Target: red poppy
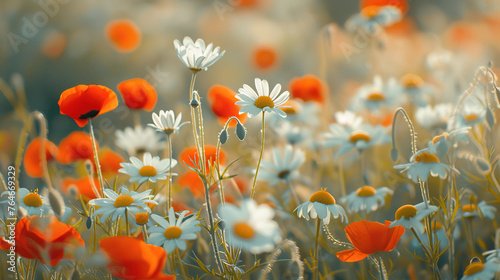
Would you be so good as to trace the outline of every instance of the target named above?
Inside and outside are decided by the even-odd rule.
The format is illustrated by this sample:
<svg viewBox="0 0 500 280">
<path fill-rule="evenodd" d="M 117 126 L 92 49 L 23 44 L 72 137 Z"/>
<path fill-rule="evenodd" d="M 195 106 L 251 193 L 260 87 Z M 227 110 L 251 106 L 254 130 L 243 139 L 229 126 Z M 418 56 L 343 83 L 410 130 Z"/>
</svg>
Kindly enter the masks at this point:
<svg viewBox="0 0 500 280">
<path fill-rule="evenodd" d="M 360 3 L 360 8 L 363 9 L 370 6 L 382 7 L 385 6 L 393 6 L 399 9 L 403 14 L 407 12 L 409 7 L 409 6 L 406 0 L 362 0 Z"/>
<path fill-rule="evenodd" d="M 121 168 L 120 163 L 124 162 L 125 161 L 121 155 L 115 152 L 108 148 L 105 148 L 99 152 L 99 160 L 101 168 L 102 173 L 105 174 L 117 174 L 119 169 Z"/>
<path fill-rule="evenodd" d="M 205 193 L 204 190 L 204 186 L 203 182 L 199 176 L 196 172 L 190 170 L 183 174 L 179 176 L 178 180 L 178 184 L 183 187 L 188 187 L 190 191 L 193 195 L 194 196 L 198 198 L 203 197 Z"/>
<path fill-rule="evenodd" d="M 166 275 L 162 273 L 167 257 L 167 253 L 163 248 L 148 244 L 137 238 L 126 236 L 117 236 L 105 238 L 100 241 L 101 250 L 108 258 L 107 268 L 112 275 L 121 279 L 169 279 L 174 280 L 175 276 Z"/>
<path fill-rule="evenodd" d="M 192 146 L 187 148 L 183 150 L 179 156 L 179 162 L 185 163 L 191 167 L 195 167 L 192 162 L 198 162 L 198 155 L 196 147 Z M 208 171 L 209 165 L 213 165 L 216 159 L 216 146 L 206 145 L 205 148 L 206 167 Z M 219 162 L 220 166 L 225 164 L 226 156 L 224 150 L 220 149 Z"/>
<path fill-rule="evenodd" d="M 119 83 L 117 87 L 127 107 L 131 109 L 142 109 L 148 111 L 152 110 L 156 104 L 157 100 L 157 93 L 153 86 L 143 79 L 138 78 L 127 80 Z"/>
<path fill-rule="evenodd" d="M 344 262 L 354 262 L 362 260 L 368 256 L 378 251 L 384 251 L 388 252 L 393 250 L 399 241 L 401 236 L 404 234 L 405 230 L 403 226 L 396 226 L 389 229 L 390 221 L 385 221 L 385 225 L 380 223 L 362 220 L 364 221 L 354 222 L 347 226 L 345 230 L 348 240 L 356 247 L 352 249 L 343 251 L 336 254 L 339 259 Z"/>
<path fill-rule="evenodd" d="M 66 194 L 70 193 L 72 190 L 78 198 L 79 195 L 82 195 L 83 200 L 87 202 L 93 199 L 98 198 L 92 187 L 89 177 L 83 177 L 79 179 L 71 178 L 67 178 L 63 179 L 62 184 L 62 192 Z M 100 193 L 100 184 L 98 178 L 93 178 L 93 182 L 96 189 L 96 191 Z"/>
<path fill-rule="evenodd" d="M 41 263 L 53 266 L 57 265 L 61 259 L 73 259 L 72 254 L 77 247 L 85 246 L 84 241 L 74 227 L 58 221 L 54 216 L 46 217 L 32 216 L 30 217 L 25 217 L 18 221 L 15 227 L 15 251 L 21 256 L 30 259 L 38 259 Z M 7 250 L 13 245 L 2 237 L 0 240 L 0 249 Z"/>
<path fill-rule="evenodd" d="M 129 52 L 134 50 L 140 45 L 142 36 L 141 32 L 137 25 L 133 22 L 129 20 L 125 19 L 120 19 L 108 23 L 106 27 L 106 34 L 109 39 L 117 51 L 124 52 Z"/>
<path fill-rule="evenodd" d="M 317 77 L 313 75 L 306 75 L 299 78 L 295 78 L 291 80 L 290 85 L 290 91 L 293 98 L 297 98 L 302 100 L 306 102 L 309 101 L 314 101 L 320 103 L 324 103 L 327 92 L 327 88 L 324 82 Z"/>
<path fill-rule="evenodd" d="M 57 161 L 63 164 L 69 164 L 77 160 L 84 159 L 90 159 L 93 163 L 93 151 L 91 138 L 89 134 L 82 132 L 77 131 L 70 134 L 60 142 L 58 152 L 56 157 Z M 97 148 L 98 146 L 97 142 L 96 144 Z"/>
<path fill-rule="evenodd" d="M 253 61 L 255 65 L 258 69 L 265 70 L 270 68 L 276 65 L 278 59 L 278 55 L 275 49 L 271 47 L 267 46 L 259 46 L 254 50 L 252 54 L 253 58 Z"/>
<path fill-rule="evenodd" d="M 43 177 L 43 173 L 40 156 L 41 152 L 41 138 L 35 138 L 27 147 L 24 156 L 24 168 L 27 174 L 32 177 L 39 178 Z M 57 146 L 50 141 L 46 139 L 44 142 L 44 146 L 47 162 L 53 160 L 57 153 Z"/>
<path fill-rule="evenodd" d="M 247 114 L 240 115 L 239 112 L 242 106 L 236 105 L 234 104 L 239 100 L 235 97 L 236 93 L 229 88 L 221 85 L 215 85 L 209 89 L 208 95 L 208 99 L 209 105 L 213 113 L 217 116 L 220 123 L 224 125 L 228 119 L 234 116 L 238 118 L 240 122 L 244 122 L 247 118 Z M 232 127 L 236 125 L 236 121 L 233 121 L 228 125 Z"/>
<path fill-rule="evenodd" d="M 68 116 L 74 119 L 77 124 L 81 127 L 85 126 L 88 122 L 88 120 L 115 109 L 118 105 L 117 95 L 110 89 L 104 86 L 98 85 L 78 85 L 78 86 L 65 90 L 61 95 L 58 103 L 60 108 L 60 113 Z"/>
</svg>

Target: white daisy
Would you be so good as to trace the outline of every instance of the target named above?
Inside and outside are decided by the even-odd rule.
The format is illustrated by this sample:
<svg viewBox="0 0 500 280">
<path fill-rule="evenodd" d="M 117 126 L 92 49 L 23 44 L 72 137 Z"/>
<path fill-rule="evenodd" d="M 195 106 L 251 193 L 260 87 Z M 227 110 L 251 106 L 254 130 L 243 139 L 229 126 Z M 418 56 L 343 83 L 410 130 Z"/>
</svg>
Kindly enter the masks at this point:
<svg viewBox="0 0 500 280">
<path fill-rule="evenodd" d="M 114 221 L 119 217 L 124 217 L 126 209 L 131 217 L 134 218 L 136 213 L 146 211 L 150 212 L 151 211 L 146 203 L 158 204 L 157 202 L 152 200 L 154 196 L 150 194 L 152 190 L 150 189 L 140 193 L 134 191 L 130 191 L 124 186 L 119 189 L 119 194 L 110 189 L 104 189 L 104 194 L 107 198 L 98 198 L 89 201 L 89 205 L 98 206 L 100 208 L 96 210 L 93 215 L 101 215 L 100 220 L 102 224 L 106 219 L 112 215 L 112 220 Z"/>
<path fill-rule="evenodd" d="M 330 131 L 324 134 L 325 138 L 324 143 L 325 148 L 335 147 L 339 147 L 338 154 L 342 155 L 355 148 L 360 152 L 372 146 L 378 145 L 382 145 L 390 141 L 390 137 L 387 133 L 387 129 L 381 125 L 373 126 L 369 124 L 363 124 L 357 127 L 347 127 L 335 123 L 330 125 Z"/>
<path fill-rule="evenodd" d="M 500 260 L 496 257 L 489 258 L 484 264 L 480 261 L 471 262 L 466 268 L 461 279 L 462 280 L 489 280 L 494 279 L 495 275 L 500 271 Z"/>
<path fill-rule="evenodd" d="M 174 40 L 174 46 L 177 54 L 181 61 L 190 69 L 194 71 L 207 70 L 207 68 L 213 64 L 218 60 L 224 55 L 225 51 L 220 52 L 220 47 L 213 48 L 213 42 L 206 46 L 204 40 L 198 38 L 195 43 L 191 38 L 186 36 L 183 40 L 182 45 L 179 40 Z"/>
<path fill-rule="evenodd" d="M 462 217 L 465 218 L 483 217 L 489 219 L 494 219 L 495 215 L 496 210 L 497 211 L 495 207 L 491 205 L 487 205 L 486 201 L 481 201 L 481 202 L 476 205 L 477 204 L 470 204 L 462 206 L 461 210 L 462 212 Z M 479 211 L 481 213 L 481 217 L 479 213 Z"/>
<path fill-rule="evenodd" d="M 193 240 L 197 238 L 196 233 L 201 230 L 200 224 L 195 215 L 193 215 L 185 220 L 184 218 L 188 211 L 181 212 L 178 219 L 176 221 L 174 209 L 170 207 L 168 221 L 164 218 L 155 214 L 151 215 L 151 218 L 158 223 L 158 226 L 149 227 L 147 231 L 151 234 L 146 242 L 158 246 L 163 246 L 166 252 L 170 254 L 177 248 L 184 251 L 187 247 L 187 244 L 185 240 Z"/>
<path fill-rule="evenodd" d="M 32 192 L 25 188 L 19 188 L 19 206 L 27 211 L 27 215 L 39 215 L 37 216 L 47 215 L 51 214 L 52 210 L 50 206 L 48 198 L 45 197 L 38 194 L 38 189 Z M 2 196 L 8 195 L 8 191 L 2 192 Z"/>
<path fill-rule="evenodd" d="M 302 150 L 298 149 L 293 149 L 291 145 L 286 145 L 285 150 L 283 156 L 278 148 L 273 148 L 273 162 L 266 161 L 262 161 L 261 165 L 262 169 L 259 174 L 258 178 L 262 180 L 269 180 L 269 185 L 273 186 L 277 185 L 279 181 L 289 182 L 297 178 L 299 174 L 298 169 L 305 160 L 305 154 Z"/>
<path fill-rule="evenodd" d="M 352 128 L 358 127 L 362 124 L 363 120 L 362 117 L 358 116 L 355 112 L 347 110 L 343 111 L 339 111 L 334 114 L 335 119 L 338 125 L 344 126 Z"/>
<path fill-rule="evenodd" d="M 224 223 L 224 230 L 228 243 L 235 247 L 240 247 L 244 250 L 249 251 L 254 254 L 271 251 L 277 243 L 281 242 L 282 238 L 282 234 L 277 223 L 273 220 L 274 212 L 272 208 L 265 204 L 257 205 L 254 200 L 243 200 L 240 207 L 230 204 L 221 204 L 218 208 L 218 213 Z"/>
<path fill-rule="evenodd" d="M 152 157 L 150 153 L 145 153 L 143 156 L 143 162 L 136 157 L 130 157 L 131 163 L 120 163 L 121 168 L 118 172 L 130 175 L 131 177 L 128 181 L 133 182 L 138 181 L 139 184 L 141 184 L 148 180 L 154 183 L 158 180 L 165 180 L 167 177 L 167 171 L 171 168 L 175 167 L 177 163 L 173 158 L 171 163 L 170 159 L 166 159 L 160 160 L 159 156 Z M 172 173 L 173 176 L 178 174 Z"/>
<path fill-rule="evenodd" d="M 416 121 L 425 129 L 434 129 L 438 128 L 445 129 L 450 118 L 453 112 L 453 104 L 447 103 L 439 104 L 434 106 L 428 105 L 424 107 L 420 107 L 416 110 L 415 117 Z"/>
<path fill-rule="evenodd" d="M 347 224 L 348 219 L 344 209 L 339 205 L 336 204 L 335 200 L 332 195 L 325 190 L 321 190 L 311 195 L 308 202 L 299 205 L 294 211 L 297 211 L 297 217 L 304 217 L 306 220 L 318 218 L 322 220 L 325 225 L 329 224 L 330 220 L 330 215 L 336 218 L 340 217 L 341 221 L 345 221 Z"/>
<path fill-rule="evenodd" d="M 118 147 L 126 151 L 128 155 L 133 156 L 147 152 L 154 153 L 161 150 L 165 147 L 166 142 L 161 139 L 161 135 L 158 135 L 155 130 L 149 127 L 136 126 L 135 128 L 129 127 L 126 128 L 122 131 L 118 129 L 115 133 L 116 138 L 115 143 Z"/>
<path fill-rule="evenodd" d="M 345 26 L 347 31 L 354 32 L 360 30 L 364 32 L 368 33 L 368 35 L 373 35 L 379 30 L 383 27 L 389 26 L 401 20 L 403 16 L 402 11 L 395 7 L 387 5 L 382 7 L 373 6 L 369 6 L 365 8 L 358 14 L 351 16 L 346 22 Z"/>
<path fill-rule="evenodd" d="M 424 227 L 421 220 L 433 213 L 438 211 L 438 207 L 433 205 L 426 205 L 424 201 L 416 205 L 405 205 L 401 207 L 396 211 L 395 216 L 396 220 L 391 223 L 389 227 L 393 227 L 399 225 L 400 225 L 408 229 L 412 228 L 416 230 L 417 233 L 424 233 Z"/>
<path fill-rule="evenodd" d="M 239 89 L 239 93 L 235 97 L 240 100 L 235 103 L 237 105 L 243 105 L 239 112 L 239 114 L 247 113 L 250 118 L 257 115 L 261 112 L 273 112 L 285 119 L 286 114 L 283 110 L 279 109 L 289 99 L 289 92 L 287 91 L 280 93 L 281 89 L 281 85 L 277 83 L 270 93 L 268 81 L 257 78 L 255 80 L 255 85 L 257 92 L 255 91 L 249 86 L 245 84 Z"/>
<path fill-rule="evenodd" d="M 343 203 L 347 203 L 347 210 L 349 213 L 354 212 L 366 211 L 366 213 L 377 210 L 377 209 L 385 204 L 385 198 L 388 194 L 392 194 L 394 192 L 386 187 L 382 187 L 375 189 L 370 186 L 364 186 L 359 188 L 355 191 L 341 198 L 340 201 Z"/>
<path fill-rule="evenodd" d="M 161 110 L 158 115 L 155 113 L 152 114 L 152 117 L 154 124 L 147 124 L 155 129 L 160 132 L 164 132 L 167 136 L 173 133 L 178 134 L 180 128 L 185 124 L 189 123 L 189 121 L 181 123 L 182 117 L 182 113 L 178 113 L 177 118 L 172 110 L 165 111 Z"/>
</svg>

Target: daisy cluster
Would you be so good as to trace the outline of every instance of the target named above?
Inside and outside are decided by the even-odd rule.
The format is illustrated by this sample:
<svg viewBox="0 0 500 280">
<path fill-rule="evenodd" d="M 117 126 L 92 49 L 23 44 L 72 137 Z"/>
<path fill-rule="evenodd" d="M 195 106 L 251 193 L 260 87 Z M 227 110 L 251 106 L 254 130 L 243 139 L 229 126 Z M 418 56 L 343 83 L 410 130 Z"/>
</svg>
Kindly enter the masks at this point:
<svg viewBox="0 0 500 280">
<path fill-rule="evenodd" d="M 477 1 L 462 7 L 468 21 L 439 21 L 445 12 L 429 4 L 429 14 L 418 4 L 403 0 L 361 0 L 359 11 L 348 17 L 343 26 L 332 24 L 319 28 L 328 12 L 303 1 L 240 1 L 225 3 L 129 3 L 119 9 L 136 11 L 140 16 L 109 21 L 101 26 L 106 45 L 93 50 L 100 42 L 85 31 L 94 30 L 100 21 L 70 35 L 58 34 L 45 39 L 39 52 L 55 62 L 66 56 L 85 64 L 114 65 L 108 76 L 88 70 L 90 77 L 65 80 L 50 106 L 59 106 L 57 117 L 40 105 L 40 112 L 29 109 L 40 100 L 32 80 L 15 73 L 9 83 L 0 78 L 0 89 L 11 107 L 5 121 L 10 130 L 0 130 L 0 169 L 9 171 L 0 177 L 0 245 L 1 279 L 371 279 L 498 279 L 500 275 L 500 228 L 496 214 L 500 198 L 498 161 L 500 90 L 495 63 L 499 56 L 499 6 L 491 1 Z M 161 61 L 155 72 L 147 65 L 148 76 L 140 78 L 140 63 Z M 181 33 L 198 33 L 205 39 L 173 36 Z M 19 48 L 22 40 L 9 34 L 10 42 Z M 167 26 L 173 34 L 153 36 Z M 92 1 L 78 7 L 105 7 Z M 157 69 L 168 64 L 168 75 Z M 223 25 L 216 18 L 227 17 Z M 49 24 L 60 24 L 59 17 Z"/>
</svg>

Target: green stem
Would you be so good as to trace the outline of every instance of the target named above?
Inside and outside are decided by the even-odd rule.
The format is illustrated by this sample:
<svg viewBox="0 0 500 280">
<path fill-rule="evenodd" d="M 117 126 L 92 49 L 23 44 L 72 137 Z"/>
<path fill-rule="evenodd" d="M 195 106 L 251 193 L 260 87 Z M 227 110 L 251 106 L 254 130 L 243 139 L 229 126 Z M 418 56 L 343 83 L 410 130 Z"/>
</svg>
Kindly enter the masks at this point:
<svg viewBox="0 0 500 280">
<path fill-rule="evenodd" d="M 33 280 L 35 279 L 38 263 L 39 262 L 38 259 L 35 259 L 31 274 L 31 279 Z"/>
<path fill-rule="evenodd" d="M 261 142 L 261 147 L 260 154 L 253 182 L 250 199 L 253 199 L 255 193 L 255 189 L 258 173 L 263 154 L 265 137 L 265 113 L 266 112 L 262 111 L 262 124 L 261 137 L 262 135 Z"/>
<path fill-rule="evenodd" d="M 90 127 L 91 140 L 92 142 L 94 157 L 95 165 L 97 172 L 99 180 L 101 193 L 102 194 L 104 195 L 104 182 L 102 174 L 101 167 L 99 161 L 97 147 L 94 132 L 92 122 L 90 118 L 88 120 Z"/>
<path fill-rule="evenodd" d="M 129 236 L 130 236 L 129 222 L 128 211 L 129 210 L 125 209 L 125 213 L 126 229 L 126 235 Z"/>
<path fill-rule="evenodd" d="M 178 259 L 179 265 L 181 270 L 182 276 L 184 279 L 188 279 L 188 276 L 187 278 L 186 274 L 183 264 L 178 248 L 176 248 L 175 251 L 175 253 Z"/>
<path fill-rule="evenodd" d="M 342 196 L 346 196 L 346 189 L 344 177 L 343 165 L 342 160 L 342 156 L 339 156 L 338 162 L 339 166 L 339 178 L 341 187 L 342 195 Z"/>
<path fill-rule="evenodd" d="M 200 99 L 198 95 L 195 96 L 200 104 L 198 107 L 198 123 L 200 134 L 199 136 L 201 157 L 200 162 L 201 160 L 202 166 L 201 164 L 203 174 L 207 174 L 206 166 L 207 168 L 206 162 L 204 138 L 204 129 L 202 112 L 202 108 Z"/>
<path fill-rule="evenodd" d="M 217 241 L 216 239 L 212 212 L 210 199 L 209 194 L 209 187 L 208 183 L 205 178 L 204 182 L 205 188 L 205 197 L 206 203 L 205 203 L 210 225 L 210 233 L 212 241 L 212 244 L 218 268 L 219 268 L 219 272 L 222 272 L 223 270 L 222 262 L 221 262 L 217 245 Z"/>
<path fill-rule="evenodd" d="M 313 268 L 313 280 L 317 280 L 319 276 L 318 254 L 319 242 L 319 236 L 321 223 L 321 219 L 317 218 L 316 228 L 315 245 L 314 253 Z"/>
<path fill-rule="evenodd" d="M 147 244 L 148 239 L 146 225 L 145 223 L 143 226 L 142 224 L 142 229 L 144 240 Z"/>
<path fill-rule="evenodd" d="M 425 244 L 424 244 L 419 236 L 413 227 L 410 227 L 411 230 L 419 242 L 421 246 L 425 252 L 425 255 L 426 253 L 428 259 L 432 258 L 431 257 L 431 254 L 429 250 Z"/>
<path fill-rule="evenodd" d="M 169 148 L 169 158 L 170 162 L 168 186 L 168 202 L 166 211 L 168 216 L 168 212 L 171 207 L 172 203 L 172 143 L 170 135 L 167 135 L 168 144 Z"/>
<path fill-rule="evenodd" d="M 52 190 L 52 185 L 49 174 L 47 164 L 47 160 L 45 148 L 45 142 L 47 139 L 47 127 L 45 118 L 42 113 L 41 113 L 37 111 L 33 113 L 37 119 L 38 119 L 40 127 L 40 147 L 41 145 L 40 152 L 40 157 L 44 178 L 46 182 L 49 189 L 50 190 Z"/>
<path fill-rule="evenodd" d="M 197 148 L 199 160 L 200 163 L 201 161 L 201 154 L 199 142 L 199 138 L 198 133 L 196 127 L 196 117 L 195 110 L 196 109 L 191 106 L 190 105 L 191 117 L 191 121 L 194 139 L 195 141 L 195 145 Z M 191 78 L 189 93 L 189 100 L 191 100 L 192 99 L 197 72 L 193 71 Z M 192 159 L 195 160 L 197 159 Z"/>
</svg>

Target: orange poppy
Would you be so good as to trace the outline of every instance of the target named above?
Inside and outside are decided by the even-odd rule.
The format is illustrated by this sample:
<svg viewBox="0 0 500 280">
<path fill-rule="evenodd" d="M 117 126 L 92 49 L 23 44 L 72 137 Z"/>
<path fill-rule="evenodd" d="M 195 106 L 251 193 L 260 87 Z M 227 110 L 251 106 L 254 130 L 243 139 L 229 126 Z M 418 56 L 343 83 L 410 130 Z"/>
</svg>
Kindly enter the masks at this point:
<svg viewBox="0 0 500 280">
<path fill-rule="evenodd" d="M 204 186 L 203 182 L 199 176 L 196 172 L 190 170 L 183 174 L 179 176 L 178 180 L 178 184 L 182 187 L 188 187 L 190 191 L 193 195 L 194 196 L 198 198 L 203 197 L 205 193 L 204 190 Z M 213 192 L 213 187 L 212 190 Z"/>
<path fill-rule="evenodd" d="M 228 119 L 234 116 L 238 118 L 240 122 L 244 122 L 247 118 L 247 114 L 240 115 L 239 112 L 242 106 L 236 105 L 234 104 L 239 100 L 235 97 L 236 93 L 229 88 L 221 85 L 214 85 L 209 89 L 208 94 L 208 99 L 209 105 L 213 113 L 218 117 L 219 123 L 224 125 Z M 231 127 L 235 126 L 237 122 L 233 121 L 228 125 Z"/>
<path fill-rule="evenodd" d="M 103 239 L 100 242 L 101 251 L 107 256 L 108 262 L 106 267 L 113 276 L 122 279 L 170 279 L 174 280 L 175 276 L 166 275 L 162 273 L 167 257 L 167 253 L 163 248 L 148 244 L 137 238 L 126 236 L 116 236 Z"/>
<path fill-rule="evenodd" d="M 93 152 L 92 143 L 90 135 L 84 132 L 77 131 L 70 134 L 60 142 L 57 155 L 56 157 L 57 161 L 63 164 L 69 164 L 77 160 L 84 159 L 90 159 L 93 163 Z M 96 143 L 97 149 L 98 147 L 98 143 Z"/>
<path fill-rule="evenodd" d="M 157 93 L 153 86 L 143 79 L 139 78 L 135 78 L 121 82 L 117 85 L 118 90 L 121 94 L 124 101 L 127 107 L 131 109 L 142 109 L 148 111 L 152 110 L 156 104 L 157 100 Z"/>
<path fill-rule="evenodd" d="M 30 217 L 25 217 L 18 221 L 15 227 L 15 251 L 21 256 L 30 259 L 38 259 L 41 263 L 53 266 L 57 265 L 61 259 L 73 259 L 72 254 L 77 247 L 85 246 L 84 241 L 74 227 L 58 221 L 54 216 L 46 217 L 32 216 Z M 0 249 L 7 250 L 13 245 L 2 237 L 0 240 Z"/>
<path fill-rule="evenodd" d="M 110 89 L 104 86 L 98 85 L 79 85 L 66 90 L 61 95 L 58 104 L 60 108 L 60 113 L 68 116 L 74 119 L 77 124 L 81 127 L 85 126 L 88 122 L 88 120 L 115 109 L 118 105 L 117 95 Z"/>
<path fill-rule="evenodd" d="M 278 55 L 275 49 L 271 47 L 267 46 L 259 46 L 253 51 L 252 55 L 254 64 L 255 64 L 256 68 L 263 70 L 269 69 L 277 64 L 278 56 Z"/>
<path fill-rule="evenodd" d="M 403 226 L 396 226 L 389 229 L 390 221 L 385 221 L 385 225 L 380 223 L 362 220 L 364 221 L 354 222 L 347 226 L 345 230 L 348 240 L 356 247 L 352 249 L 339 252 L 335 255 L 343 262 L 354 262 L 362 260 L 368 256 L 378 251 L 384 251 L 388 252 L 393 250 L 399 241 L 401 236 L 404 234 L 405 230 Z"/>
<path fill-rule="evenodd" d="M 192 162 L 198 162 L 198 155 L 197 150 L 195 146 L 191 146 L 183 150 L 179 156 L 179 161 L 184 163 L 191 167 L 195 167 Z M 213 165 L 216 159 L 216 146 L 210 145 L 205 145 L 205 150 L 206 166 L 208 171 L 209 165 Z M 220 149 L 219 162 L 220 165 L 225 165 L 226 155 L 224 150 Z"/>
<path fill-rule="evenodd" d="M 127 19 L 121 19 L 109 22 L 106 27 L 106 34 L 108 38 L 111 42 L 115 49 L 121 52 L 130 52 L 136 49 L 140 45 L 142 36 L 141 32 L 137 25 L 133 22 Z"/>
<path fill-rule="evenodd" d="M 41 164 L 40 152 L 41 146 L 41 138 L 35 138 L 27 147 L 24 156 L 24 168 L 27 174 L 32 177 L 39 178 L 43 177 L 43 172 Z M 46 156 L 47 162 L 53 160 L 57 153 L 57 146 L 52 142 L 46 139 L 45 138 L 44 144 L 44 148 Z"/>
<path fill-rule="evenodd" d="M 83 177 L 79 179 L 71 178 L 68 177 L 62 180 L 62 193 L 68 194 L 72 191 L 74 191 L 76 196 L 82 195 L 83 200 L 87 202 L 90 200 L 98 198 L 93 190 L 89 177 Z M 100 194 L 100 184 L 98 178 L 93 178 L 93 182 L 96 189 Z"/>
<path fill-rule="evenodd" d="M 193 213 L 192 209 L 191 209 L 185 204 L 180 200 L 176 199 L 178 200 L 173 200 L 171 205 L 174 209 L 175 212 L 188 211 L 188 214 L 192 214 Z"/>
<path fill-rule="evenodd" d="M 399 9 L 404 14 L 408 11 L 409 7 L 409 6 L 406 0 L 362 0 L 360 3 L 360 8 L 363 9 L 370 6 L 382 7 L 383 6 L 393 6 Z"/>
<path fill-rule="evenodd" d="M 309 101 L 314 101 L 322 104 L 325 100 L 325 96 L 327 93 L 327 88 L 323 81 L 322 81 L 317 77 L 313 75 L 306 75 L 302 77 L 292 79 L 289 86 L 292 97 L 300 99 L 306 102 Z"/>
<path fill-rule="evenodd" d="M 99 154 L 99 160 L 101 168 L 102 173 L 105 174 L 117 174 L 119 169 L 121 168 L 120 163 L 124 162 L 125 161 L 123 157 L 119 154 L 115 152 L 108 148 L 104 148 L 106 149 L 101 150 Z M 95 164 L 94 167 L 95 169 Z"/>
</svg>

